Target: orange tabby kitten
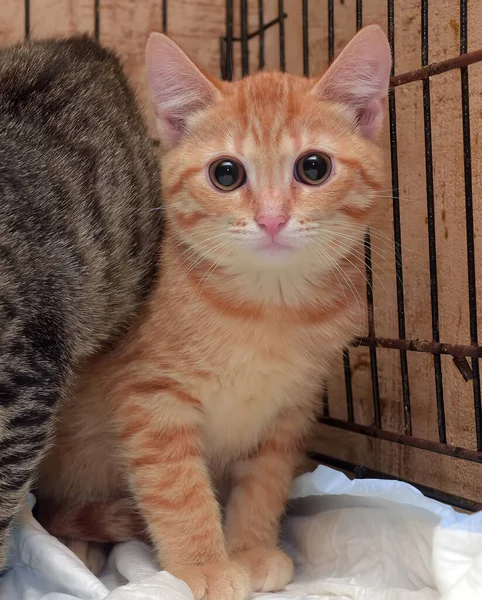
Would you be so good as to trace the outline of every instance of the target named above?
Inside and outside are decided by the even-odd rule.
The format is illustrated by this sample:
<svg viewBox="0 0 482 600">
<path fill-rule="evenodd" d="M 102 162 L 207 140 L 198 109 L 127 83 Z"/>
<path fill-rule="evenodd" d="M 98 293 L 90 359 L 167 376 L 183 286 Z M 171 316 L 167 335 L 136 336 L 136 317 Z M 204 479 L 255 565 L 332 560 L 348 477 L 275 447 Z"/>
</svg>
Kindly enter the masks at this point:
<svg viewBox="0 0 482 600">
<path fill-rule="evenodd" d="M 391 62 L 389 46 L 380 28 L 373 26 L 361 30 L 321 79 L 311 80 L 280 73 L 261 73 L 231 84 L 206 77 L 168 37 L 154 33 L 148 44 L 148 70 L 160 134 L 168 149 L 163 160 L 163 184 L 167 231 L 161 258 L 163 272 L 138 326 L 123 347 L 88 367 L 75 398 L 62 412 L 56 447 L 46 462 L 41 477 L 41 495 L 57 505 L 57 511 L 44 521 L 56 535 L 101 541 L 127 539 L 142 533 L 143 522 L 163 567 L 187 582 L 198 600 L 242 600 L 252 592 L 282 589 L 292 578 L 292 562 L 277 546 L 279 524 L 292 478 L 331 363 L 354 334 L 360 318 L 352 282 L 360 274 L 353 260 L 363 242 L 364 228 L 383 179 L 381 153 L 374 142 L 383 120 Z M 215 491 L 224 480 L 229 488 L 224 517 Z"/>
</svg>

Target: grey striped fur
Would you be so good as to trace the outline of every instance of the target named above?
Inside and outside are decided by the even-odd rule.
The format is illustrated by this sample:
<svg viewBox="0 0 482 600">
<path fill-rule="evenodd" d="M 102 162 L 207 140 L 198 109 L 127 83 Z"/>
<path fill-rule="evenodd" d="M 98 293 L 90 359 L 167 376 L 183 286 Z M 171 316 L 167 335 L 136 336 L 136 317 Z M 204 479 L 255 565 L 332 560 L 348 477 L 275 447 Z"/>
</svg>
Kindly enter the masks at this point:
<svg viewBox="0 0 482 600">
<path fill-rule="evenodd" d="M 23 44 L 0 51 L 0 566 L 4 563 L 6 539 L 12 521 L 51 438 L 56 409 L 67 393 L 78 365 L 89 356 L 116 341 L 134 319 L 155 275 L 156 257 L 161 235 L 160 184 L 155 152 L 117 58 L 87 37 Z"/>
</svg>

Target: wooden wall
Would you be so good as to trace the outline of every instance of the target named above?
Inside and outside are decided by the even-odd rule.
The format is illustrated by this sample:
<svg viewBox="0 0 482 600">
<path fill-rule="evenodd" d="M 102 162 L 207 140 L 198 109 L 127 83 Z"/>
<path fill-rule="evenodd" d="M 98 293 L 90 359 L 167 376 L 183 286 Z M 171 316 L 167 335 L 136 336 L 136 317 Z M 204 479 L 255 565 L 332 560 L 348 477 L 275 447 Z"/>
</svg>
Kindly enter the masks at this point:
<svg viewBox="0 0 482 600">
<path fill-rule="evenodd" d="M 470 343 L 467 284 L 460 74 L 455 71 L 431 79 L 433 153 L 441 341 L 453 343 Z M 431 325 L 422 92 L 420 82 L 396 90 L 403 266 L 407 338 L 432 339 Z M 312 446 L 319 451 L 475 499 L 482 499 L 482 479 L 480 466 L 320 426 Z M 162 0 L 100 0 L 100 40 L 120 51 L 150 120 L 150 109 L 144 81 L 143 60 L 145 41 L 150 31 L 162 29 Z M 224 0 L 168 0 L 168 32 L 202 67 L 215 74 L 219 74 L 219 40 L 225 31 Z M 376 332 L 378 336 L 397 337 L 396 280 L 393 253 L 393 232 L 388 131 L 382 136 L 387 152 L 387 191 L 380 198 L 373 236 L 373 249 Z M 30 30 L 33 38 L 94 30 L 94 0 L 30 0 Z M 442 357 L 448 442 L 475 449 L 472 386 L 464 381 L 449 357 Z M 410 353 L 408 358 L 414 435 L 437 440 L 437 428 L 433 360 L 430 355 Z M 476 255 L 479 308 L 482 300 L 482 146 L 478 143 L 482 120 L 482 63 L 470 67 L 470 102 Z M 429 0 L 429 60 L 433 62 L 459 54 L 459 0 Z M 420 67 L 421 0 L 395 0 L 396 73 Z M 402 432 L 403 420 L 399 356 L 393 349 L 377 351 L 384 428 Z M 373 416 L 369 355 L 366 348 L 350 350 L 356 421 L 370 426 Z M 328 66 L 327 2 L 309 1 L 310 73 L 317 73 Z M 302 74 L 302 27 L 301 0 L 284 0 L 287 71 Z M 0 15 L 0 45 L 24 38 L 24 0 L 3 0 Z M 334 0 L 335 54 L 355 34 L 355 0 Z M 330 411 L 334 417 L 346 418 L 345 392 L 341 360 L 329 385 Z M 469 51 L 482 46 L 482 5 L 479 0 L 469 0 Z M 363 0 L 363 24 L 378 23 L 387 30 L 387 0 Z M 279 29 L 276 25 L 265 34 L 266 69 L 279 68 Z M 277 16 L 278 1 L 265 0 L 265 22 Z M 257 0 L 250 0 L 249 31 L 257 29 Z M 257 68 L 258 41 L 249 41 L 251 72 Z M 235 45 L 235 76 L 240 76 L 240 44 Z M 239 36 L 239 0 L 235 2 L 235 34 Z M 482 313 L 478 333 L 482 336 Z"/>
</svg>

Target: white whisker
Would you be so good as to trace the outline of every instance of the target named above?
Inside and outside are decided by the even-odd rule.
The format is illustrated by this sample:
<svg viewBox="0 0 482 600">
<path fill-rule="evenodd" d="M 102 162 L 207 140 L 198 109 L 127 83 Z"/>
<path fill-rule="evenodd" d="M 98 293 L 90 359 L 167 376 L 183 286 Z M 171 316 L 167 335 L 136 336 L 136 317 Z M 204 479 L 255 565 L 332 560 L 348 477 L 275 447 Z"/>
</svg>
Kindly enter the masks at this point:
<svg viewBox="0 0 482 600">
<path fill-rule="evenodd" d="M 349 277 L 330 255 L 326 251 L 321 245 L 315 242 L 315 247 L 322 258 L 328 261 L 329 264 L 337 270 L 333 273 L 342 287 L 346 299 L 347 299 L 343 284 L 338 277 L 337 272 L 341 274 L 344 280 L 347 284 L 355 299 L 360 319 L 359 326 L 361 332 L 364 319 L 365 311 L 363 308 L 363 301 L 356 287 Z"/>
</svg>

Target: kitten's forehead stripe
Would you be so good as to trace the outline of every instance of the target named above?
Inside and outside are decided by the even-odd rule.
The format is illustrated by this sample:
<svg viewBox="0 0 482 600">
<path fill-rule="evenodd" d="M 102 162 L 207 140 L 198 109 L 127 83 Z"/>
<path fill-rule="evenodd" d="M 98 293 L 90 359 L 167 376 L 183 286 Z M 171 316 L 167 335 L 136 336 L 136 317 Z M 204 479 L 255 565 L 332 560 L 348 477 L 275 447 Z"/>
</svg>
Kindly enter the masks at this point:
<svg viewBox="0 0 482 600">
<path fill-rule="evenodd" d="M 272 74 L 264 74 L 246 80 L 240 88 L 239 93 L 245 97 L 243 105 L 246 111 L 246 119 L 248 123 L 248 128 L 252 133 L 258 144 L 266 146 L 275 146 L 279 144 L 283 135 L 290 125 L 290 116 L 292 104 L 293 93 L 290 87 L 288 77 L 272 77 Z"/>
<path fill-rule="evenodd" d="M 232 146 L 237 154 L 254 164 L 249 179 L 254 190 L 269 188 L 274 189 L 278 186 L 288 186 L 291 178 L 293 156 L 301 146 L 301 138 L 296 123 L 296 91 L 304 92 L 308 84 L 306 81 L 277 73 L 262 73 L 236 83 L 231 89 L 234 102 L 235 115 L 232 116 L 236 132 L 232 137 L 232 145 L 225 139 L 225 147 Z"/>
</svg>

